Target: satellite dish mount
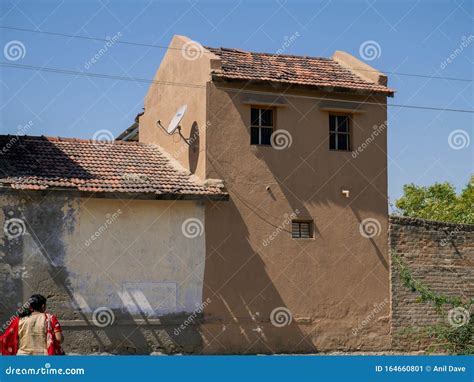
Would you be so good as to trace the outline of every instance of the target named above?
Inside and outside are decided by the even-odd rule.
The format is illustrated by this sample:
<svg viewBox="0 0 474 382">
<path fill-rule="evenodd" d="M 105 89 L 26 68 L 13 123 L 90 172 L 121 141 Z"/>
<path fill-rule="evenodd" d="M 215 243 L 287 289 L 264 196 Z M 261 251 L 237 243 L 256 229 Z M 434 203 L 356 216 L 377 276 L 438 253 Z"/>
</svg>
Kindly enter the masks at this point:
<svg viewBox="0 0 474 382">
<path fill-rule="evenodd" d="M 181 132 L 181 126 L 179 125 L 187 109 L 187 105 L 182 105 L 175 114 L 171 120 L 167 128 L 166 128 L 161 124 L 161 120 L 157 120 L 157 125 L 168 135 L 172 135 L 177 131 L 181 138 L 189 145 L 190 145 L 189 140 L 184 137 Z"/>
</svg>

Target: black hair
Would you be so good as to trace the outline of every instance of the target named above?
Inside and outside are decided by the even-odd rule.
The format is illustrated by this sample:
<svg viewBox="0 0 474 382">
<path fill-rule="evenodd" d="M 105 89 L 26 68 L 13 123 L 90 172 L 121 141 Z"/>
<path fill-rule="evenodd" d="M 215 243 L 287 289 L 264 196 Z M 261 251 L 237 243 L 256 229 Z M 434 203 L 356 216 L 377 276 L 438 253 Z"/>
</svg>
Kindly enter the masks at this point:
<svg viewBox="0 0 474 382">
<path fill-rule="evenodd" d="M 34 294 L 29 298 L 28 302 L 23 305 L 19 310 L 19 316 L 22 317 L 30 316 L 33 311 L 41 312 L 43 311 L 43 307 L 46 303 L 47 299 L 43 296 L 39 294 Z"/>
</svg>

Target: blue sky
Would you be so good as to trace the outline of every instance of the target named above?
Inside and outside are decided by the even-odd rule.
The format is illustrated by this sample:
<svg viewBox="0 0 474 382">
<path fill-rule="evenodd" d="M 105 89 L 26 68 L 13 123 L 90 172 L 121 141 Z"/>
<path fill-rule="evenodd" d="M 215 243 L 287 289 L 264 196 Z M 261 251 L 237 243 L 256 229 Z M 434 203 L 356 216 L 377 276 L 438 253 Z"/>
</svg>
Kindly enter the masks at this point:
<svg viewBox="0 0 474 382">
<path fill-rule="evenodd" d="M 277 52 L 290 37 L 292 42 L 284 53 L 297 55 L 330 56 L 336 50 L 344 50 L 360 58 L 360 46 L 369 40 L 377 43 L 377 55 L 366 62 L 383 71 L 472 79 L 474 56 L 473 6 L 470 0 L 440 1 L 140 1 L 35 1 L 1 0 L 0 5 L 0 25 L 75 35 L 109 38 L 155 45 L 167 45 L 174 34 L 186 35 L 204 45 L 232 47 L 256 51 Z M 90 138 L 100 129 L 107 129 L 117 135 L 132 123 L 134 116 L 141 111 L 148 84 L 0 67 L 0 134 L 16 134 L 20 126 L 26 126 L 27 134 Z M 425 185 L 440 181 L 450 181 L 459 189 L 466 184 L 472 171 L 473 155 L 473 114 L 409 109 L 393 107 L 389 109 L 389 195 L 392 200 L 400 197 L 403 184 L 412 182 Z M 152 79 L 165 51 L 160 48 L 115 44 L 92 66 L 86 70 L 87 62 L 104 46 L 103 42 L 0 29 L 2 52 L 1 62 L 9 62 L 4 49 L 12 41 L 20 41 L 24 49 L 15 64 L 40 66 L 121 76 Z M 473 83 L 469 82 L 410 77 L 391 74 L 388 83 L 398 91 L 391 103 L 473 110 Z"/>
</svg>

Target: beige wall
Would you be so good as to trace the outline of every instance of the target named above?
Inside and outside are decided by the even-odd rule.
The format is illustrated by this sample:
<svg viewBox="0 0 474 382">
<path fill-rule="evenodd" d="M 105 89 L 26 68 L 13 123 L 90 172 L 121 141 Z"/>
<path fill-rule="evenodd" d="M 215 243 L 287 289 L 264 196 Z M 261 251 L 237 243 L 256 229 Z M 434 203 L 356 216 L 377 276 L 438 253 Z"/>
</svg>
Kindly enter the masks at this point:
<svg viewBox="0 0 474 382">
<path fill-rule="evenodd" d="M 104 305 L 114 309 L 125 309 L 129 314 L 136 315 L 144 312 L 150 317 L 155 317 L 170 313 L 191 312 L 202 302 L 202 285 L 205 249 L 204 236 L 189 239 L 183 235 L 182 226 L 186 219 L 193 218 L 203 221 L 205 209 L 194 202 L 167 202 L 145 201 L 119 202 L 90 199 L 82 204 L 78 212 L 76 228 L 67 238 L 68 244 L 72 251 L 81 250 L 82 256 L 71 256 L 65 259 L 65 265 L 71 273 L 70 279 L 73 290 L 82 295 L 92 309 Z M 94 234 L 108 218 L 111 211 L 122 211 L 114 222 L 94 241 L 84 249 L 84 242 Z"/>
<path fill-rule="evenodd" d="M 242 339 L 239 349 L 257 351 L 305 351 L 347 349 L 380 349 L 388 346 L 389 322 L 389 270 L 387 248 L 387 209 L 386 132 L 385 128 L 354 160 L 350 152 L 328 151 L 328 112 L 319 111 L 319 100 L 286 96 L 288 106 L 277 110 L 277 128 L 287 130 L 292 136 L 292 146 L 283 150 L 249 145 L 250 106 L 242 103 L 259 95 L 220 89 L 211 84 L 209 88 L 208 119 L 215 128 L 207 130 L 207 177 L 224 179 L 230 194 L 230 201 L 206 210 L 207 257 L 205 276 L 205 296 L 219 296 L 219 301 L 209 306 L 206 312 L 209 318 L 244 325 L 254 323 L 244 330 L 249 339 Z M 353 148 L 360 145 L 372 134 L 374 125 L 383 125 L 386 120 L 386 106 L 362 105 L 364 113 L 354 115 Z M 302 219 L 314 219 L 316 233 L 314 239 L 295 240 L 291 238 L 291 224 L 285 224 L 286 217 L 293 213 Z M 268 323 L 271 310 L 286 306 L 299 324 L 277 330 Z M 359 231 L 360 222 L 367 218 L 377 219 L 380 224 L 380 234 L 372 239 L 363 238 Z M 222 345 L 239 335 L 239 328 L 222 332 L 214 327 L 214 335 L 219 334 L 219 340 L 211 343 L 209 351 L 222 351 Z M 382 303 L 383 307 L 374 319 L 357 336 L 351 333 L 377 305 Z M 343 98 L 352 101 L 364 101 L 362 97 L 320 94 L 306 91 L 299 96 Z M 350 198 L 344 198 L 341 194 L 342 189 L 350 189 Z M 269 244 L 263 241 L 282 228 Z M 264 325 L 260 331 L 255 332 L 257 325 Z M 379 98 L 369 101 L 386 102 Z M 220 255 L 210 255 L 216 249 Z"/>
<path fill-rule="evenodd" d="M 19 282 L 21 288 L 9 290 L 12 310 L 18 301 L 24 301 L 33 293 L 43 293 L 55 296 L 52 302 L 58 309 L 58 315 L 69 319 L 74 316 L 75 303 L 87 317 L 97 308 L 104 307 L 114 310 L 116 317 L 156 317 L 184 312 L 193 312 L 202 301 L 202 288 L 205 254 L 205 239 L 202 225 L 196 236 L 183 234 L 183 224 L 191 218 L 204 222 L 204 205 L 190 201 L 152 201 L 45 197 L 21 198 L 17 196 L 2 196 L 0 200 L 2 228 L 11 216 L 22 220 L 26 228 L 25 234 L 11 241 L 2 229 L 0 253 L 4 262 L 2 275 L 12 283 Z"/>
<path fill-rule="evenodd" d="M 194 120 L 200 121 L 200 153 L 196 172 L 202 179 L 211 178 L 223 179 L 230 195 L 230 202 L 209 203 L 206 209 L 206 263 L 204 277 L 204 298 L 212 301 L 205 309 L 205 322 L 202 326 L 204 351 L 209 353 L 310 352 L 321 350 L 352 349 L 380 350 L 389 346 L 389 263 L 387 249 L 387 185 L 386 98 L 292 89 L 284 94 L 285 106 L 277 109 L 277 128 L 287 130 L 292 138 L 292 146 L 283 150 L 251 146 L 249 134 L 250 109 L 249 100 L 268 102 L 277 92 L 273 89 L 246 85 L 242 92 L 235 83 L 230 89 L 208 82 L 212 56 L 203 55 L 202 60 L 184 61 L 169 50 L 156 77 L 166 81 L 208 83 L 206 91 L 159 85 L 147 95 L 145 116 L 140 120 L 140 140 L 160 144 L 170 154 L 183 151 L 182 146 L 152 126 L 160 110 L 173 110 L 193 97 L 194 106 L 188 111 L 186 127 Z M 365 145 L 361 153 L 330 151 L 328 147 L 328 112 L 319 108 L 354 107 L 332 102 L 326 98 L 344 99 L 348 102 L 377 102 L 383 105 L 362 104 L 353 116 L 352 149 Z M 293 240 L 290 233 L 291 225 L 287 217 L 294 212 L 301 219 L 315 219 L 315 238 L 308 240 Z M 270 323 L 270 312 L 281 307 L 289 309 L 293 317 L 292 325 L 277 328 Z M 361 236 L 359 229 L 361 221 L 368 218 L 376 220 L 380 226 L 378 236 L 368 239 Z M 180 159 L 182 166 L 192 169 L 191 163 L 185 159 L 193 155 L 186 153 Z M 377 307 L 368 324 L 360 326 L 373 311 Z M 350 191 L 349 199 L 342 196 L 342 188 Z M 264 242 L 271 235 L 276 237 L 270 242 Z M 181 65 L 186 66 L 186 73 L 181 72 Z M 168 94 L 158 99 L 155 94 Z M 271 94 L 257 94 L 263 91 Z"/>
<path fill-rule="evenodd" d="M 144 102 L 145 112 L 140 118 L 139 122 L 140 136 L 140 141 L 147 143 L 158 143 L 174 158 L 183 166 L 203 180 L 205 176 L 205 162 L 204 155 L 206 144 L 204 130 L 206 126 L 206 84 L 210 77 L 210 59 L 215 56 L 205 50 L 199 50 L 200 46 L 183 36 L 174 36 L 154 78 L 155 83 L 150 86 Z M 166 128 L 180 106 L 187 104 L 187 111 L 181 123 L 183 137 L 193 141 L 190 151 L 186 144 L 179 136 L 177 132 L 172 136 L 168 136 L 156 124 L 159 119 Z M 184 84 L 189 86 L 180 86 Z"/>
</svg>

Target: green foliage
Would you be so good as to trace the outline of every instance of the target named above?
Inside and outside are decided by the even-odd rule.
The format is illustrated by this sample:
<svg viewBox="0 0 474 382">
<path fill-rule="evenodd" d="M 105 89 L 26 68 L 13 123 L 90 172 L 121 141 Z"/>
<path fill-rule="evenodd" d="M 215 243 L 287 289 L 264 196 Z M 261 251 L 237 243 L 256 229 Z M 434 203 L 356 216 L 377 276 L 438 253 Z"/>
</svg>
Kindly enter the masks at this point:
<svg viewBox="0 0 474 382">
<path fill-rule="evenodd" d="M 454 186 L 449 183 L 437 183 L 428 187 L 417 186 L 413 184 L 408 184 L 403 187 L 404 195 L 394 203 L 402 216 L 414 217 L 432 220 L 469 224 L 474 224 L 474 176 L 472 176 L 470 181 L 462 191 L 460 195 L 457 195 Z"/>
<path fill-rule="evenodd" d="M 464 355 L 470 355 L 474 354 L 474 320 L 470 319 L 466 325 L 458 327 L 453 327 L 447 324 L 443 323 L 436 325 L 426 327 L 424 330 L 425 335 L 432 340 L 431 344 L 427 348 L 428 352 L 443 351 L 451 354 Z"/>
<path fill-rule="evenodd" d="M 460 327 L 453 327 L 448 324 L 444 323 L 422 327 L 408 327 L 399 331 L 398 334 L 406 338 L 410 338 L 412 342 L 425 345 L 425 348 L 428 353 L 445 353 L 459 355 L 470 355 L 474 354 L 474 320 L 470 320 L 468 323 Z"/>
<path fill-rule="evenodd" d="M 412 327 L 406 328 L 399 333 L 404 336 L 419 342 L 428 344 L 427 349 L 428 352 L 446 352 L 452 354 L 474 354 L 474 320 L 470 319 L 466 324 L 459 327 L 454 327 L 444 322 L 434 325 L 423 327 Z M 411 272 L 398 255 L 392 253 L 392 258 L 397 269 L 403 285 L 410 290 L 419 294 L 419 302 L 425 302 L 432 303 L 439 315 L 447 317 L 445 306 L 449 306 L 451 308 L 462 307 L 468 310 L 474 302 L 473 298 L 470 299 L 457 296 L 447 296 L 434 292 L 420 281 L 414 278 Z"/>
<path fill-rule="evenodd" d="M 474 303 L 474 299 L 468 299 L 457 296 L 447 296 L 440 294 L 434 292 L 420 281 L 415 279 L 408 267 L 404 264 L 399 256 L 393 253 L 392 258 L 398 270 L 402 284 L 413 292 L 416 292 L 420 295 L 419 302 L 429 302 L 433 304 L 438 313 L 442 313 L 443 306 L 448 305 L 455 307 L 461 306 L 467 309 L 470 305 Z"/>
</svg>

